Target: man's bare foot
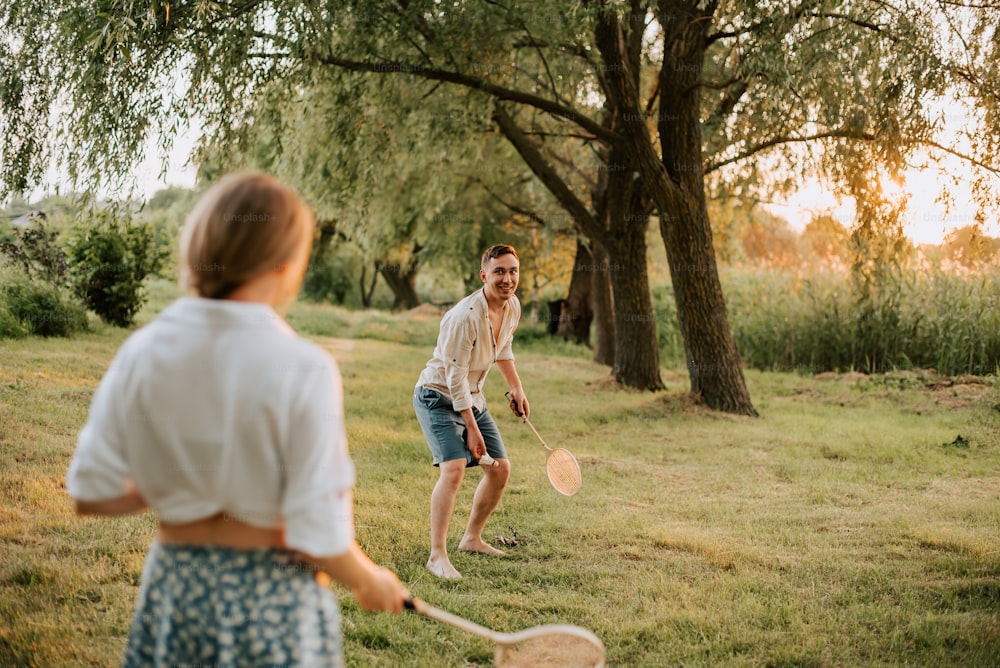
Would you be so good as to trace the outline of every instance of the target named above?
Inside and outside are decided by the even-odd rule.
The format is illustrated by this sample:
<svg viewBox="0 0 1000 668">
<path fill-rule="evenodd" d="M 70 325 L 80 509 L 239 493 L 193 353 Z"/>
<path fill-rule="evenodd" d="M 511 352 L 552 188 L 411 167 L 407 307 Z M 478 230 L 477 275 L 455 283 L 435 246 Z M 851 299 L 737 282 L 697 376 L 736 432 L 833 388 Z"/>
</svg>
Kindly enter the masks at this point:
<svg viewBox="0 0 1000 668">
<path fill-rule="evenodd" d="M 453 566 L 447 556 L 443 557 L 432 556 L 425 565 L 429 572 L 437 577 L 444 579 L 450 579 L 457 580 L 463 577 Z"/>
<path fill-rule="evenodd" d="M 481 539 L 475 539 L 463 538 L 459 545 L 459 550 L 465 552 L 483 554 L 495 556 L 504 556 L 505 552 L 495 548 L 485 542 Z"/>
</svg>

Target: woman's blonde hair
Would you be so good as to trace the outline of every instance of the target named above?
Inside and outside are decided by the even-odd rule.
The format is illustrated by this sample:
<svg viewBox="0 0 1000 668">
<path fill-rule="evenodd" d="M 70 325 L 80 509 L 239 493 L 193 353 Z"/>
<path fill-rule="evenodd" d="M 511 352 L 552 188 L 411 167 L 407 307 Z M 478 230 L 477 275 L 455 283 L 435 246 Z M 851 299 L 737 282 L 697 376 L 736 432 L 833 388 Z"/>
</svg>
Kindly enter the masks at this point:
<svg viewBox="0 0 1000 668">
<path fill-rule="evenodd" d="M 259 172 L 242 172 L 228 175 L 210 187 L 200 198 L 187 218 L 181 233 L 180 244 L 181 285 L 203 297 L 223 299 L 248 281 L 292 259 L 300 252 L 308 252 L 312 245 L 315 223 L 314 214 L 294 191 L 273 177 Z"/>
</svg>

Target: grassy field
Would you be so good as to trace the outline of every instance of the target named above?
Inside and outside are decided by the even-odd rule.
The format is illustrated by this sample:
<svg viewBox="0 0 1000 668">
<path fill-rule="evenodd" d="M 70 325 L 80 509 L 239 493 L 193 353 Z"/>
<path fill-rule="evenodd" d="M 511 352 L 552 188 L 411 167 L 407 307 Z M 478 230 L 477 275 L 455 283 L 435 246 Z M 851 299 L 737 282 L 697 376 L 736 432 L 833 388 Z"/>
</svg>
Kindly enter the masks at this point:
<svg viewBox="0 0 1000 668">
<path fill-rule="evenodd" d="M 359 541 L 376 560 L 394 568 L 416 596 L 503 632 L 548 622 L 574 623 L 594 630 L 605 642 L 610 666 L 1000 666 L 1000 393 L 991 379 L 960 382 L 919 373 L 819 376 L 747 372 L 759 419 L 732 418 L 690 405 L 682 372 L 663 370 L 670 391 L 656 395 L 617 390 L 580 349 L 534 339 L 517 349 L 518 366 L 532 400 L 534 425 L 549 443 L 573 450 L 583 468 L 584 490 L 575 498 L 560 497 L 544 479 L 544 452 L 529 430 L 510 414 L 496 410 L 514 466 L 509 492 L 486 532 L 508 551 L 501 559 L 452 554 L 464 580 L 444 583 L 426 574 L 428 498 L 436 476 L 410 405 L 412 386 L 433 345 L 436 320 L 299 305 L 289 320 L 337 357 L 344 376 L 350 445 L 358 469 L 357 528 Z M 113 666 L 120 658 L 144 556 L 156 524 L 150 514 L 114 520 L 76 519 L 63 489 L 63 478 L 94 387 L 127 333 L 99 326 L 91 333 L 67 340 L 0 341 L 0 666 Z M 340 589 L 350 666 L 488 666 L 492 649 L 486 642 L 421 617 L 365 613 Z M 479 472 L 470 472 L 451 533 L 454 550 Z M 492 406 L 503 406 L 499 373 L 487 385 Z M 170 296 L 156 293 L 147 320 Z"/>
</svg>

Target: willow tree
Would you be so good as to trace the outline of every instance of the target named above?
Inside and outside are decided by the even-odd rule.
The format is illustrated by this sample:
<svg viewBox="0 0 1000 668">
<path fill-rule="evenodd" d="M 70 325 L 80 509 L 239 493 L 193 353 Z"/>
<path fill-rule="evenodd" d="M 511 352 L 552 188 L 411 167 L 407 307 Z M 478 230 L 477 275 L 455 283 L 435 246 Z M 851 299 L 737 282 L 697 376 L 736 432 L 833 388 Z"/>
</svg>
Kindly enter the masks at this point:
<svg viewBox="0 0 1000 668">
<path fill-rule="evenodd" d="M 250 114 L 239 122 L 236 133 L 221 139 L 210 138 L 198 155 L 201 176 L 210 180 L 222 172 L 243 168 L 263 168 L 295 184 L 318 213 L 322 232 L 316 253 L 327 252 L 326 245 L 347 244 L 362 257 L 365 276 L 362 303 L 368 307 L 372 283 L 378 275 L 393 292 L 395 309 L 411 309 L 420 303 L 416 288 L 416 276 L 426 267 L 455 288 L 470 274 L 478 281 L 479 255 L 485 246 L 504 239 L 518 244 L 526 263 L 536 264 L 538 252 L 530 244 L 569 246 L 573 239 L 565 221 L 544 214 L 555 205 L 544 190 L 533 186 L 531 173 L 506 142 L 491 129 L 490 105 L 456 96 L 433 95 L 432 85 L 400 87 L 390 80 L 331 69 L 319 69 L 307 81 L 291 88 L 280 80 L 261 87 Z M 547 250 L 542 255 L 565 255 Z"/>
<path fill-rule="evenodd" d="M 225 145 L 238 121 L 252 113 L 260 86 L 279 82 L 290 90 L 310 87 L 318 73 L 337 67 L 391 78 L 400 86 L 438 84 L 427 95 L 461 95 L 489 102 L 490 120 L 584 233 L 606 251 L 616 316 L 616 378 L 637 387 L 660 388 L 654 318 L 645 269 L 645 232 L 652 213 L 658 220 L 672 280 L 692 391 L 715 409 L 754 415 L 729 327 L 706 205 L 706 189 L 725 181 L 747 196 L 784 185 L 776 175 L 818 175 L 859 202 L 856 239 L 890 237 L 899 211 L 886 205 L 879 189 L 882 174 L 898 174 L 908 158 L 926 150 L 961 155 L 980 171 L 977 194 L 987 200 L 1000 129 L 996 2 L 949 0 L 753 0 L 679 0 L 599 2 L 440 2 L 436 0 L 173 2 L 118 3 L 111 0 L 48 3 L 38 9 L 12 3 L 0 10 L 5 34 L 0 51 L 4 115 L 3 182 L 9 190 L 34 180 L 56 146 L 71 166 L 92 172 L 124 172 L 152 129 L 168 133 L 178 120 L 197 114 L 211 137 Z M 938 101 L 953 95 L 973 102 L 966 142 L 941 140 Z M 586 193 L 567 176 L 583 164 L 551 147 L 572 138 L 597 164 Z M 52 132 L 44 122 L 56 107 L 73 109 Z M 167 86 L 181 70 L 184 86 Z"/>
</svg>

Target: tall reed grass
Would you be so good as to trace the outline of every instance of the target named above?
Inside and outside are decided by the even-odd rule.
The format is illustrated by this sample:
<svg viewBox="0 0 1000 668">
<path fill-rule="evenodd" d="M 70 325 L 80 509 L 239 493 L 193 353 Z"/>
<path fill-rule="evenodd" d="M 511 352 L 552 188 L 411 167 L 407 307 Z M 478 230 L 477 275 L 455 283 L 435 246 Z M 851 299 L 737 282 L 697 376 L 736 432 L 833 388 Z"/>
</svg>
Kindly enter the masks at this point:
<svg viewBox="0 0 1000 668">
<path fill-rule="evenodd" d="M 1000 276 L 990 271 L 972 272 L 965 270 L 916 265 L 905 268 L 865 296 L 860 296 L 848 275 L 819 269 L 805 274 L 754 268 L 723 268 L 721 276 L 728 306 L 730 325 L 745 365 L 755 369 L 807 373 L 855 371 L 877 373 L 899 369 L 932 368 L 945 375 L 992 375 L 1000 369 Z M 684 354 L 670 286 L 653 289 L 657 311 L 662 359 L 667 363 L 683 364 Z"/>
</svg>

